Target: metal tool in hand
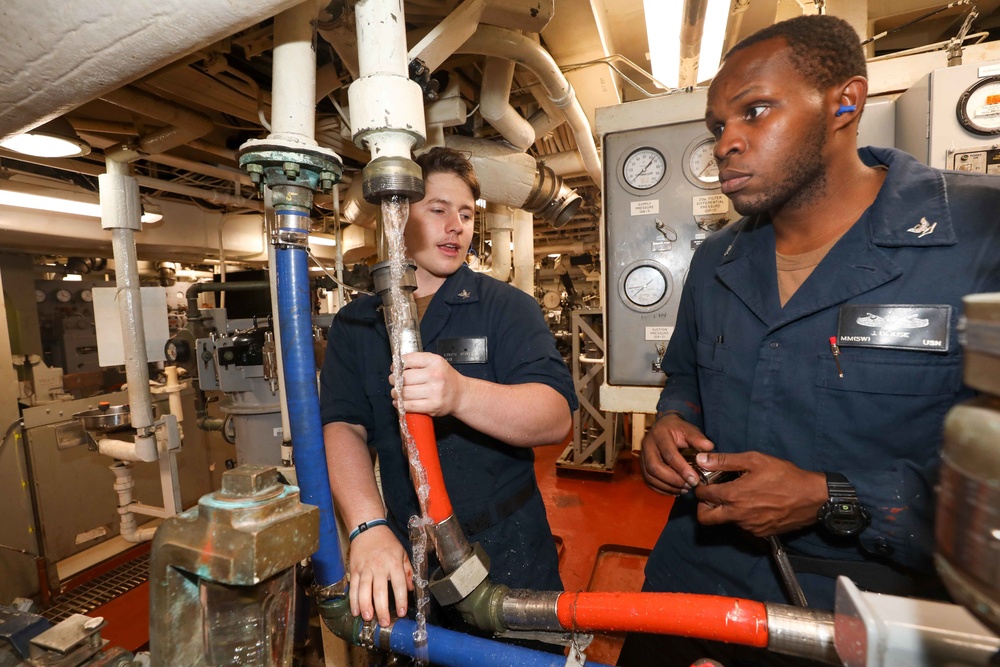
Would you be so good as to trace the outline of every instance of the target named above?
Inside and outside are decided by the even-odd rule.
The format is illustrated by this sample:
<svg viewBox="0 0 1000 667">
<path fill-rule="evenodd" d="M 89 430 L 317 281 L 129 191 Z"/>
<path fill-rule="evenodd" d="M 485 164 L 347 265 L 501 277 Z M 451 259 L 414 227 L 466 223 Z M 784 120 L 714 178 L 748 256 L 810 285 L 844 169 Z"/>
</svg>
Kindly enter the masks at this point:
<svg viewBox="0 0 1000 667">
<path fill-rule="evenodd" d="M 795 606 L 806 607 L 808 606 L 804 592 L 791 565 L 783 545 L 777 536 L 773 535 L 767 538 L 770 545 L 773 558 L 778 569 L 787 594 Z"/>
<path fill-rule="evenodd" d="M 807 601 L 803 590 L 791 565 L 783 545 L 777 536 L 769 536 L 768 540 L 775 563 L 777 567 L 787 594 L 795 606 L 807 607 Z M 697 452 L 694 448 L 680 451 L 685 459 L 698 475 L 702 483 L 709 484 L 729 482 L 739 477 L 743 473 L 732 471 L 707 471 L 698 466 L 695 459 Z"/>
</svg>

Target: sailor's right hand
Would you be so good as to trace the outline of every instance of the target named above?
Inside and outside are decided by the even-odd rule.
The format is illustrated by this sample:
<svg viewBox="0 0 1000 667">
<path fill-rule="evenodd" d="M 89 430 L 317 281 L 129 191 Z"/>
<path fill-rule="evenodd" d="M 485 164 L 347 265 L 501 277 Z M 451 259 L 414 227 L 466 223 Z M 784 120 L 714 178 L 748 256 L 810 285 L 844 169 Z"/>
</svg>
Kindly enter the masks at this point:
<svg viewBox="0 0 1000 667">
<path fill-rule="evenodd" d="M 663 494 L 676 496 L 688 491 L 699 484 L 699 476 L 679 451 L 683 449 L 693 448 L 702 452 L 712 451 L 715 445 L 695 426 L 685 421 L 678 413 L 667 413 L 659 418 L 650 428 L 643 439 L 641 457 L 642 471 L 646 484 L 653 490 Z"/>
<path fill-rule="evenodd" d="M 413 587 L 413 570 L 406 551 L 389 528 L 383 525 L 371 528 L 361 533 L 352 541 L 350 549 L 350 573 L 349 602 L 352 615 L 361 617 L 367 622 L 376 617 L 380 626 L 387 627 L 391 621 L 390 600 L 394 604 L 397 617 L 405 617 L 407 610 L 407 594 Z"/>
</svg>

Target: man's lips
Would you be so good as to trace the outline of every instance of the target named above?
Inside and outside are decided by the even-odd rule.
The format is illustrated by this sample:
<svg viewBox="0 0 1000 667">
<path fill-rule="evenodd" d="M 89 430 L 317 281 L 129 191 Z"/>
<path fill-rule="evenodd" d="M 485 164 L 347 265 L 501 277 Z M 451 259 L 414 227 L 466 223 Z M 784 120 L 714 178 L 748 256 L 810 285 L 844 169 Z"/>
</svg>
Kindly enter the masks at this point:
<svg viewBox="0 0 1000 667">
<path fill-rule="evenodd" d="M 725 170 L 720 173 L 720 184 L 723 194 L 730 194 L 736 192 L 744 187 L 751 177 L 749 174 L 732 170 Z"/>
<path fill-rule="evenodd" d="M 453 243 L 443 243 L 436 246 L 440 249 L 445 253 L 451 256 L 455 256 L 459 253 L 459 249 L 457 244 Z"/>
</svg>

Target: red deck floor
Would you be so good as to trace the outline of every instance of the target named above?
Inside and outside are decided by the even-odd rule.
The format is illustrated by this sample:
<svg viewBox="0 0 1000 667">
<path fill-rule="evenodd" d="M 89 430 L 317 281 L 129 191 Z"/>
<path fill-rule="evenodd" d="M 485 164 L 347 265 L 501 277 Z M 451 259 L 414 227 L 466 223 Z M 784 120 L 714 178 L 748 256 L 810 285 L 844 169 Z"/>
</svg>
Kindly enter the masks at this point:
<svg viewBox="0 0 1000 667">
<path fill-rule="evenodd" d="M 614 474 L 584 473 L 566 470 L 557 471 L 555 463 L 564 450 L 564 444 L 536 448 L 536 473 L 553 532 L 561 542 L 560 570 L 565 590 L 638 591 L 643 581 L 643 569 L 648 551 L 652 549 L 667 519 L 672 502 L 671 498 L 654 493 L 642 481 L 638 460 L 625 447 L 619 456 Z M 596 635 L 593 645 L 586 651 L 589 661 L 615 664 L 623 638 L 619 635 Z"/>
</svg>

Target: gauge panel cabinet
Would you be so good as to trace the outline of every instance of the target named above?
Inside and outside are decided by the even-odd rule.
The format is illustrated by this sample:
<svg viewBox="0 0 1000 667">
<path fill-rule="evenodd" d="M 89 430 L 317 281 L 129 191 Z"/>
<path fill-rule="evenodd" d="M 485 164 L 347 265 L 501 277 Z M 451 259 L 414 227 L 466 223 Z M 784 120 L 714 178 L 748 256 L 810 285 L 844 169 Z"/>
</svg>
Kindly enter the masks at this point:
<svg viewBox="0 0 1000 667">
<path fill-rule="evenodd" d="M 629 103 L 615 109 L 598 109 L 598 130 L 602 135 L 604 163 L 604 263 L 607 357 L 607 382 L 612 385 L 635 386 L 662 386 L 664 378 L 658 364 L 674 328 L 680 295 L 693 252 L 712 233 L 737 218 L 727 197 L 721 194 L 713 152 L 714 142 L 704 125 L 705 91 L 695 92 Z"/>
</svg>

